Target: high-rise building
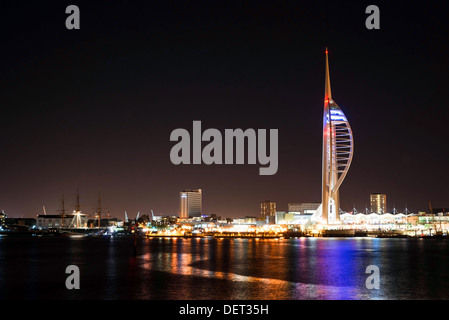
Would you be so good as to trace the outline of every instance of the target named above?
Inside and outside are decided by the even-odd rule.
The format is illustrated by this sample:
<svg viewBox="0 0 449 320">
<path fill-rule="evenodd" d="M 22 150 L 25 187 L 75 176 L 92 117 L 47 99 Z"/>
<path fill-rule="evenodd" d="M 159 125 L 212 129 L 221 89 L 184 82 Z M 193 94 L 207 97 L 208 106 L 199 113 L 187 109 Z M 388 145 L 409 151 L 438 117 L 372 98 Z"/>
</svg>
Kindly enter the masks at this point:
<svg viewBox="0 0 449 320">
<path fill-rule="evenodd" d="M 180 193 L 180 217 L 183 218 L 196 217 L 200 217 L 202 213 L 202 189 L 198 189 L 196 190 L 185 190 Z"/>
<path fill-rule="evenodd" d="M 334 224 L 340 222 L 340 204 L 339 189 L 349 169 L 353 156 L 353 150 L 354 146 L 352 130 L 348 121 L 344 113 L 332 98 L 330 80 L 328 56 L 328 51 L 326 47 L 325 88 L 323 124 L 322 163 L 322 201 L 320 206 L 311 219 L 311 223 Z"/>
<path fill-rule="evenodd" d="M 382 214 L 387 213 L 386 194 L 375 193 L 370 195 L 370 209 L 371 213 L 377 213 Z"/>
<path fill-rule="evenodd" d="M 266 220 L 267 217 L 275 217 L 276 215 L 276 202 L 268 201 L 263 201 L 265 202 L 261 202 L 261 218 L 265 220 Z"/>
<path fill-rule="evenodd" d="M 3 227 L 5 225 L 5 221 L 7 217 L 8 216 L 4 213 L 3 209 L 0 213 L 0 227 Z"/>
</svg>

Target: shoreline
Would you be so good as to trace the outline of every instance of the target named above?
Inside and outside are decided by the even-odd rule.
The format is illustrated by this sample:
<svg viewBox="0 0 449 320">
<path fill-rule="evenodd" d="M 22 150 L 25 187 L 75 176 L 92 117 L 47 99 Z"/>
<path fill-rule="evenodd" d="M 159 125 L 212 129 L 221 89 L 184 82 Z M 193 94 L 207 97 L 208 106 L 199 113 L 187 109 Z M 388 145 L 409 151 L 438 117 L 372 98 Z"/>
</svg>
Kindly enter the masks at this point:
<svg viewBox="0 0 449 320">
<path fill-rule="evenodd" d="M 327 230 L 301 232 L 265 233 L 243 232 L 210 232 L 194 234 L 190 233 L 180 234 L 173 234 L 141 233 L 136 235 L 141 238 L 203 238 L 226 239 L 279 239 L 302 238 L 381 238 L 434 239 L 449 239 L 449 235 L 439 233 L 430 235 L 428 234 L 421 234 L 411 235 L 403 232 L 385 231 L 365 231 L 350 229 L 348 230 Z M 128 233 L 118 233 L 113 235 L 109 234 L 98 234 L 99 229 L 81 229 L 77 230 L 64 231 L 52 230 L 40 230 L 18 231 L 4 231 L 0 232 L 0 237 L 6 236 L 9 237 L 34 237 L 38 238 L 45 237 L 67 237 L 74 236 L 97 237 L 103 238 L 106 237 L 134 237 L 134 234 Z"/>
</svg>

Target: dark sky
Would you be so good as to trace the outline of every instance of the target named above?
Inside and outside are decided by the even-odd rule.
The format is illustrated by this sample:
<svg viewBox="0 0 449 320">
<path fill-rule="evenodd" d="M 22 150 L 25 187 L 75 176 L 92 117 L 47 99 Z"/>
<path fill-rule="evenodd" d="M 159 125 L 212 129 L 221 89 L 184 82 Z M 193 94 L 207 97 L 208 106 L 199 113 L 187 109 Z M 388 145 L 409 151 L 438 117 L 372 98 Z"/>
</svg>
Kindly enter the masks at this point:
<svg viewBox="0 0 449 320">
<path fill-rule="evenodd" d="M 268 199 L 278 202 L 278 210 L 287 210 L 288 202 L 319 202 L 321 195 L 321 142 L 324 89 L 324 49 L 328 45 L 333 97 L 345 113 L 354 131 L 355 153 L 352 165 L 341 189 L 342 210 L 351 210 L 354 204 L 360 212 L 368 204 L 370 192 L 386 193 L 389 211 L 395 205 L 400 212 L 407 204 L 410 211 L 428 210 L 428 200 L 435 207 L 449 206 L 449 145 L 447 96 L 449 92 L 448 2 L 370 1 L 86 1 L 69 1 L 11 1 L 0 4 L 0 106 L 1 110 L 0 169 L 0 207 L 10 216 L 35 217 L 45 204 L 48 213 L 55 213 L 60 207 L 61 194 L 65 195 L 67 209 L 74 209 L 76 188 L 80 190 L 82 211 L 92 213 L 96 207 L 97 195 L 101 190 L 104 209 L 121 218 L 126 209 L 130 218 L 138 213 L 177 214 L 179 192 L 186 188 L 203 188 L 203 212 L 229 217 L 258 215 L 260 202 Z M 275 176 L 258 176 L 259 165 L 173 165 L 170 160 L 170 133 L 177 128 L 191 129 L 193 120 L 201 120 L 203 129 L 279 129 L 279 170 Z M 81 12 L 81 30 L 67 30 L 65 7 L 77 4 Z M 365 8 L 372 3 L 380 7 L 380 30 L 367 30 Z"/>
</svg>

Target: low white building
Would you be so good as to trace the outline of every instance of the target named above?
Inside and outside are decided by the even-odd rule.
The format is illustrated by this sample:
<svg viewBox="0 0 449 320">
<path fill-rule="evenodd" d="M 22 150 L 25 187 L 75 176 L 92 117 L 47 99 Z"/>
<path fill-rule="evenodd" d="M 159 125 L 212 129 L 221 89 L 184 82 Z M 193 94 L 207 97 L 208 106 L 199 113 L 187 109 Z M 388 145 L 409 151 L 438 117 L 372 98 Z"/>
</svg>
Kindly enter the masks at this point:
<svg viewBox="0 0 449 320">
<path fill-rule="evenodd" d="M 361 213 L 355 214 L 345 213 L 340 215 L 340 219 L 343 223 L 350 224 L 361 224 L 376 225 L 387 224 L 402 223 L 406 223 L 406 219 L 409 215 L 401 214 L 390 214 L 392 213 L 380 214 L 375 213 L 365 214 Z"/>
<path fill-rule="evenodd" d="M 276 224 L 283 225 L 303 225 L 307 223 L 310 220 L 313 213 L 309 213 L 291 212 L 276 212 Z"/>
<path fill-rule="evenodd" d="M 42 229 L 63 228 L 87 228 L 88 215 L 83 214 L 75 212 L 71 214 L 59 215 L 38 215 L 36 222 L 36 228 Z"/>
</svg>

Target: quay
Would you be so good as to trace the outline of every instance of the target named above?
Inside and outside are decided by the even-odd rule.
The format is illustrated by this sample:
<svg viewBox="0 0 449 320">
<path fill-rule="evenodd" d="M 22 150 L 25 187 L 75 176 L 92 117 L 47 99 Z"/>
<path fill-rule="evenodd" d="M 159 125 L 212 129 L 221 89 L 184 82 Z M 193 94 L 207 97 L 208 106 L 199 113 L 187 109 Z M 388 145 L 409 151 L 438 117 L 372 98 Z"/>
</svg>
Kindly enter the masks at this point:
<svg viewBox="0 0 449 320">
<path fill-rule="evenodd" d="M 438 232 L 422 234 L 424 233 L 399 230 L 371 230 L 349 229 L 313 229 L 302 231 L 293 231 L 289 230 L 280 232 L 266 231 L 230 231 L 184 232 L 176 230 L 169 232 L 146 232 L 141 230 L 134 233 L 132 230 L 117 230 L 112 232 L 105 228 L 67 228 L 53 229 L 35 229 L 15 231 L 0 231 L 0 235 L 5 236 L 63 237 L 66 236 L 88 236 L 92 237 L 119 236 L 131 236 L 135 234 L 139 237 L 150 238 L 206 238 L 229 239 L 239 238 L 244 239 L 285 239 L 305 237 L 349 238 L 358 237 L 381 238 L 404 238 L 437 239 L 449 239 L 449 234 L 436 231 Z"/>
<path fill-rule="evenodd" d="M 163 237 L 167 237 L 198 238 L 217 238 L 221 239 L 226 238 L 252 238 L 273 239 L 282 238 L 285 236 L 282 234 L 256 233 L 250 232 L 219 232 L 215 233 L 211 232 L 205 233 L 195 233 L 173 234 L 146 234 L 146 237 L 151 238 Z"/>
<path fill-rule="evenodd" d="M 215 232 L 193 233 L 188 232 L 184 233 L 146 233 L 144 237 L 151 238 L 206 238 L 229 239 L 235 238 L 252 239 L 285 239 L 305 237 L 328 237 L 349 238 L 358 237 L 381 238 L 410 238 L 433 239 L 448 239 L 449 235 L 436 233 L 432 235 L 414 234 L 414 235 L 405 233 L 404 231 L 394 230 L 387 231 L 383 230 L 377 231 L 367 231 L 351 229 L 343 229 L 341 230 L 321 230 L 317 231 L 313 230 L 304 232 L 263 233 L 259 232 Z"/>
</svg>

